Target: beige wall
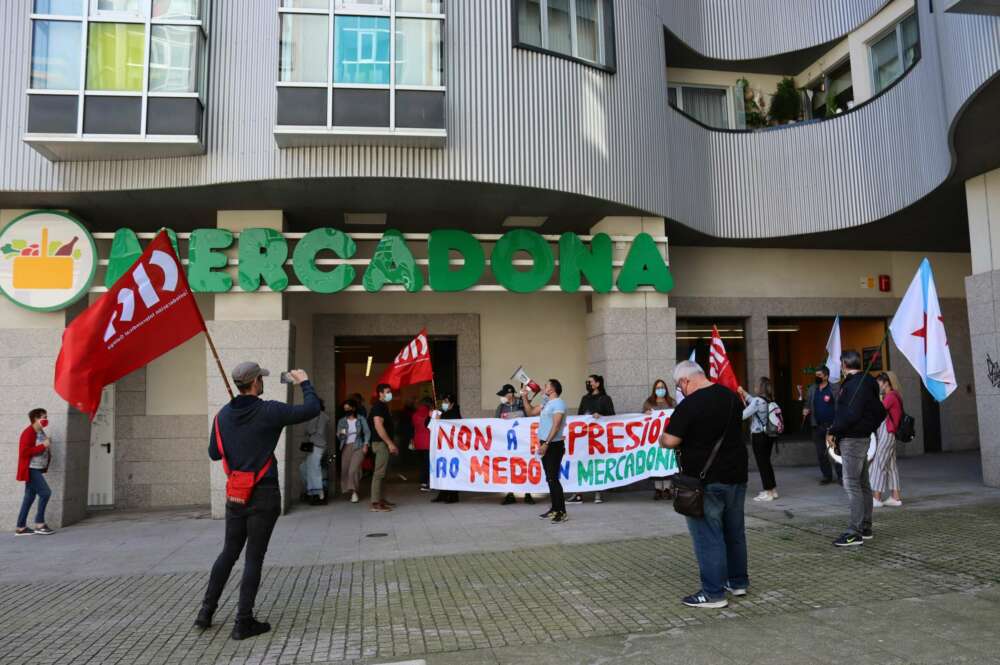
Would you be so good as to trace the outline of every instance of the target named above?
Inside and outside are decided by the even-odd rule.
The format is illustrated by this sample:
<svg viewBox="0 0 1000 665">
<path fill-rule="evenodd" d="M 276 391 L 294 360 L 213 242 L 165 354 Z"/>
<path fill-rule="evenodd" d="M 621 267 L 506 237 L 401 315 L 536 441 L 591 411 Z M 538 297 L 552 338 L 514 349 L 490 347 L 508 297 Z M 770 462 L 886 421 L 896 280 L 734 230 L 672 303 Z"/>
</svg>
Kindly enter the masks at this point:
<svg viewBox="0 0 1000 665">
<path fill-rule="evenodd" d="M 699 297 L 902 298 L 924 254 L 907 252 L 796 250 L 692 247 L 671 247 L 671 268 L 676 286 L 671 296 Z M 930 259 L 940 298 L 965 298 L 964 277 L 971 274 L 970 254 L 946 253 L 925 254 Z M 892 279 L 892 291 L 887 293 L 860 288 L 860 278 L 888 274 Z"/>
<path fill-rule="evenodd" d="M 455 294 L 433 293 L 389 293 L 373 294 L 352 292 L 326 296 L 302 293 L 286 294 L 288 312 L 296 330 L 296 363 L 308 371 L 312 368 L 313 331 L 312 316 L 319 313 L 357 314 L 390 313 L 400 314 L 413 313 L 442 314 L 466 313 L 479 315 L 481 335 L 482 399 L 481 409 L 492 411 L 496 403 L 495 392 L 522 363 L 529 372 L 561 379 L 570 394 L 579 394 L 568 387 L 583 385 L 587 369 L 586 328 L 586 296 L 556 293 L 520 294 L 470 292 Z M 400 330 L 399 335 L 416 334 L 420 330 Z"/>
</svg>

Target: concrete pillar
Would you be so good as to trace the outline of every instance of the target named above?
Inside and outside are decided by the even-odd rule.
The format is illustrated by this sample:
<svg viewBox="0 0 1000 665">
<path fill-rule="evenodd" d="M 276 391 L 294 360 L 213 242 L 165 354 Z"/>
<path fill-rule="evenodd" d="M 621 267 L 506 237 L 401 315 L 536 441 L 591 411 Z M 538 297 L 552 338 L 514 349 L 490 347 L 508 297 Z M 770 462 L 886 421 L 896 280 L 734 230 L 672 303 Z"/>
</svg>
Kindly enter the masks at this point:
<svg viewBox="0 0 1000 665">
<path fill-rule="evenodd" d="M 772 378 L 770 366 L 768 326 L 768 316 L 763 312 L 754 312 L 746 321 L 745 333 L 748 367 L 747 384 L 745 388 L 752 392 L 756 392 L 759 379 L 764 376 Z"/>
<path fill-rule="evenodd" d="M 970 179 L 966 183 L 966 191 L 971 245 L 973 274 L 966 278 L 966 286 L 972 359 L 976 397 L 983 479 L 985 484 L 1000 488 L 1000 407 L 1000 343 L 1000 323 L 997 318 L 1000 311 L 1000 169 Z"/>
<path fill-rule="evenodd" d="M 13 527 L 23 497 L 24 483 L 14 482 L 17 467 L 19 435 L 29 423 L 27 415 L 32 408 L 45 408 L 48 412 L 50 424 L 48 430 L 53 440 L 51 465 L 45 477 L 53 492 L 46 511 L 46 521 L 50 526 L 61 527 L 81 520 L 86 516 L 89 463 L 89 419 L 70 407 L 55 392 L 53 386 L 54 369 L 65 327 L 86 305 L 86 299 L 64 311 L 44 313 L 25 310 L 0 294 L 0 381 L 5 397 L 0 403 L 0 430 L 5 433 L 0 439 L 0 476 L 6 480 L 0 484 L 0 513 L 6 516 L 7 526 Z M 0 229 L 26 210 L 1 210 Z M 28 519 L 30 525 L 35 519 L 36 500 Z"/>
<path fill-rule="evenodd" d="M 227 374 L 240 362 L 247 360 L 255 361 L 273 373 L 265 382 L 265 399 L 291 402 L 292 393 L 288 386 L 279 383 L 278 373 L 291 368 L 294 361 L 294 330 L 290 321 L 286 320 L 282 293 L 235 293 L 216 294 L 214 306 L 214 320 L 207 323 Z M 284 231 L 284 214 L 280 211 L 218 211 L 218 227 L 237 232 L 247 228 L 271 228 Z M 278 463 L 279 483 L 282 490 L 284 509 L 290 505 L 289 488 L 295 486 L 291 481 L 292 473 L 298 473 L 291 436 L 286 432 L 282 434 L 275 452 Z M 230 400 L 210 349 L 206 345 L 206 370 L 208 378 L 208 433 L 215 414 Z M 211 501 L 213 518 L 223 518 L 225 509 L 225 477 L 220 464 L 214 462 L 211 466 Z"/>
<path fill-rule="evenodd" d="M 612 396 L 618 413 L 636 412 L 640 409 L 657 377 L 666 380 L 673 390 L 672 372 L 676 363 L 676 311 L 670 307 L 667 294 L 651 293 L 630 293 L 594 294 L 590 313 L 587 317 L 588 351 L 588 372 L 604 375 L 607 392 Z M 663 218 L 610 217 L 602 220 L 590 232 L 595 233 L 603 232 L 612 235 L 635 235 L 643 231 L 655 237 L 666 235 Z M 623 260 L 628 248 L 615 246 L 614 260 Z"/>
</svg>

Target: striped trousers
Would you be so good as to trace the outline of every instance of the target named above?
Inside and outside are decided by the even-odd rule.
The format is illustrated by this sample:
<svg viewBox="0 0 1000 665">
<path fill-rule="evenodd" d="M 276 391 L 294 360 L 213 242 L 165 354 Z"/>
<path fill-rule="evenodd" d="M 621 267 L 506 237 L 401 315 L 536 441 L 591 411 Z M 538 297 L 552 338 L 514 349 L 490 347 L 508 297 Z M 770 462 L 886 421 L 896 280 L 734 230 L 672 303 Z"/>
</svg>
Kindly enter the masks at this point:
<svg viewBox="0 0 1000 665">
<path fill-rule="evenodd" d="M 883 421 L 878 430 L 876 436 L 877 440 L 876 445 L 875 457 L 869 467 L 870 479 L 873 492 L 884 494 L 891 491 L 900 489 L 899 479 L 896 458 L 896 448 L 895 435 L 888 432 L 886 421 Z"/>
</svg>

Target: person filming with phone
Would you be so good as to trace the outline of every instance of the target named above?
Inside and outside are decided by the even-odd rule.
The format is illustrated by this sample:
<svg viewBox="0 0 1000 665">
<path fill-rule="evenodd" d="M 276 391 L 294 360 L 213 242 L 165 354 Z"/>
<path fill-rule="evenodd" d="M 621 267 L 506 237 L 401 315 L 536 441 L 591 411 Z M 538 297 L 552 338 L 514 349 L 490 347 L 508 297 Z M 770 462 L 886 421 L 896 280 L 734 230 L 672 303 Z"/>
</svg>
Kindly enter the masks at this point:
<svg viewBox="0 0 1000 665">
<path fill-rule="evenodd" d="M 240 393 L 221 409 L 214 419 L 209 446 L 209 458 L 222 461 L 227 476 L 226 495 L 226 525 L 224 547 L 213 566 L 203 601 L 195 623 L 198 628 L 208 628 L 232 569 L 245 545 L 246 554 L 232 639 L 241 640 L 268 632 L 271 626 L 253 617 L 254 604 L 261 578 L 263 562 L 270 538 L 281 510 L 277 463 L 274 452 L 284 428 L 311 420 L 320 413 L 321 403 L 305 371 L 297 369 L 282 374 L 282 381 L 297 384 L 303 392 L 303 404 L 297 405 L 259 398 L 264 392 L 264 380 L 270 373 L 255 362 L 242 362 L 233 369 L 232 377 Z"/>
</svg>

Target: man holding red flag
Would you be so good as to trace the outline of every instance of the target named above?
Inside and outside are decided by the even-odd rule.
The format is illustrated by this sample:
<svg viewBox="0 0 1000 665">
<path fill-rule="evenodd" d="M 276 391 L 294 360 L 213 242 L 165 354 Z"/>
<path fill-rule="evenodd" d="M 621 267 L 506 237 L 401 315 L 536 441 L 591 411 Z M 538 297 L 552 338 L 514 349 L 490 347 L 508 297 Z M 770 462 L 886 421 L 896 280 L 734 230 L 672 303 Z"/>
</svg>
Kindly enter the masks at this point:
<svg viewBox="0 0 1000 665">
<path fill-rule="evenodd" d="M 55 391 L 70 404 L 93 419 L 99 407 L 102 389 L 206 330 L 204 321 L 188 285 L 185 274 L 165 231 L 161 231 L 130 270 L 119 279 L 106 294 L 89 307 L 66 328 L 55 370 Z"/>
</svg>

